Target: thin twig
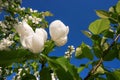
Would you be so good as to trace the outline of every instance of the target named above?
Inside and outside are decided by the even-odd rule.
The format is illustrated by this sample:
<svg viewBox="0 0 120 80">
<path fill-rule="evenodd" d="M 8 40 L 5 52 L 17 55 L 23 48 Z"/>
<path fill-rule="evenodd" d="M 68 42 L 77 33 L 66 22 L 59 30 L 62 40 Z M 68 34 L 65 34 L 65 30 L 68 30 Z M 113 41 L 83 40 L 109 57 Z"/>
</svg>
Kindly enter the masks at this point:
<svg viewBox="0 0 120 80">
<path fill-rule="evenodd" d="M 103 52 L 103 55 L 100 59 L 96 65 L 96 67 L 95 65 L 85 78 L 84 80 L 88 80 L 91 76 L 91 75 L 95 73 L 95 72 L 102 63 L 103 62 L 103 58 L 107 55 L 109 51 L 114 45 L 116 43 L 120 36 L 120 34 L 118 34 L 112 43 L 109 47 L 108 49 Z"/>
</svg>

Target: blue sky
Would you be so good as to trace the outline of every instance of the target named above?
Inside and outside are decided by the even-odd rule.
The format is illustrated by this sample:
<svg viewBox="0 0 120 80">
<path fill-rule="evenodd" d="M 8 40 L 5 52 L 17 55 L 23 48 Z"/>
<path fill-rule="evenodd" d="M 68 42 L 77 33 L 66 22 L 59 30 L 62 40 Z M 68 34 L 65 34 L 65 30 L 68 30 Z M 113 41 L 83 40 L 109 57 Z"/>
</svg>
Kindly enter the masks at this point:
<svg viewBox="0 0 120 80">
<path fill-rule="evenodd" d="M 99 10 L 103 9 L 104 10 L 108 10 L 110 6 L 112 6 L 116 4 L 118 0 L 23 0 L 22 6 L 25 7 L 30 7 L 36 10 L 41 11 L 50 11 L 55 16 L 47 18 L 47 20 L 49 23 L 53 21 L 54 20 L 58 19 L 62 21 L 67 25 L 69 26 L 70 30 L 67 44 L 65 46 L 56 48 L 54 52 L 51 53 L 51 55 L 62 56 L 67 49 L 67 46 L 70 45 L 74 45 L 76 47 L 80 45 L 82 41 L 83 42 L 84 42 L 91 45 L 91 41 L 85 36 L 81 33 L 81 30 L 88 30 L 88 27 L 90 23 L 98 18 L 95 13 L 95 10 Z M 80 64 L 88 62 L 89 61 L 85 59 L 81 60 L 77 60 L 73 58 L 71 62 L 71 63 L 76 65 L 77 67 Z M 118 68 L 120 66 L 120 62 L 115 60 L 114 62 L 104 63 L 107 65 L 113 66 L 114 68 Z M 89 70 L 85 70 L 85 72 L 83 72 L 82 71 L 81 76 L 84 77 L 88 74 L 85 73 Z"/>
</svg>

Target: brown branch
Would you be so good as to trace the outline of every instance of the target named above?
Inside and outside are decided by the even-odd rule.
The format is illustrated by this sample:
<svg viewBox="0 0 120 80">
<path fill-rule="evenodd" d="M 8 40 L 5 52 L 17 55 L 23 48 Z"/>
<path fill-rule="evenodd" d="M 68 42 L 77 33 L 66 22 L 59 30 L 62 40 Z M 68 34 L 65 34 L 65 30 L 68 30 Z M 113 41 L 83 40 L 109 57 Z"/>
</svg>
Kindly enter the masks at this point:
<svg viewBox="0 0 120 80">
<path fill-rule="evenodd" d="M 109 47 L 108 49 L 103 52 L 103 55 L 100 59 L 96 65 L 96 67 L 95 65 L 92 69 L 84 79 L 84 80 L 88 80 L 91 76 L 91 75 L 95 73 L 95 72 L 102 63 L 103 62 L 103 58 L 107 55 L 109 51 L 114 45 L 116 43 L 120 36 L 120 34 L 118 34 L 112 43 Z"/>
</svg>

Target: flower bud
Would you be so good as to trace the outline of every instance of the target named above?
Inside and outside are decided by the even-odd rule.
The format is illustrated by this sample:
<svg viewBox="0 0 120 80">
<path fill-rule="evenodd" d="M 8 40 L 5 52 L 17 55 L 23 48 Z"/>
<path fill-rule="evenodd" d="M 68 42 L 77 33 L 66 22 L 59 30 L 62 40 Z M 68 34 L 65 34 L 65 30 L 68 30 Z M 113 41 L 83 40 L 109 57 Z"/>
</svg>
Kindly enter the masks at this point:
<svg viewBox="0 0 120 80">
<path fill-rule="evenodd" d="M 50 33 L 50 35 L 53 41 L 55 41 L 56 45 L 59 46 L 63 46 L 67 41 L 67 36 L 69 32 L 69 27 L 64 25 L 64 23 L 59 20 L 56 20 L 52 22 L 49 27 Z"/>
</svg>

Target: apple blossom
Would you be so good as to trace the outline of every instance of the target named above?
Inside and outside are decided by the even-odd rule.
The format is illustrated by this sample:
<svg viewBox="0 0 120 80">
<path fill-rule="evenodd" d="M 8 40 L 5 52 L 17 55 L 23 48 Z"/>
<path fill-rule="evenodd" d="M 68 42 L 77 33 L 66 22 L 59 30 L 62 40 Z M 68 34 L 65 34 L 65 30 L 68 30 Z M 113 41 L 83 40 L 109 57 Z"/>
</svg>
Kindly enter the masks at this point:
<svg viewBox="0 0 120 80">
<path fill-rule="evenodd" d="M 64 23 L 59 20 L 56 20 L 52 22 L 49 27 L 51 37 L 54 42 L 55 40 L 55 44 L 58 46 L 63 46 L 67 41 L 67 36 L 69 32 L 69 27 L 64 25 Z"/>
<path fill-rule="evenodd" d="M 27 47 L 30 51 L 34 53 L 38 53 L 42 51 L 44 48 L 44 44 L 47 39 L 47 33 L 44 29 L 40 28 L 38 28 L 34 31 L 36 32 L 31 35 L 27 37 L 23 38 L 23 40 L 24 44 L 22 44 L 26 46 L 24 47 Z"/>
<path fill-rule="evenodd" d="M 20 41 L 23 47 L 30 50 L 30 51 L 34 53 L 38 53 L 42 51 L 44 48 L 44 44 L 47 39 L 47 32 L 42 28 L 36 28 L 35 33 L 33 30 L 24 20 L 23 22 L 18 24 L 18 26 L 15 26 L 15 28 L 18 33 L 20 37 Z"/>
</svg>

